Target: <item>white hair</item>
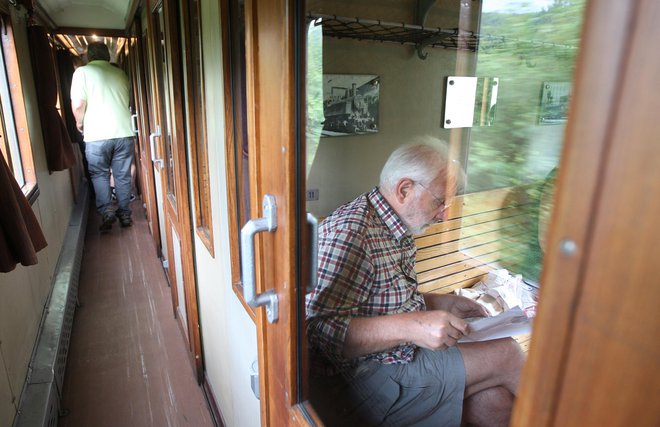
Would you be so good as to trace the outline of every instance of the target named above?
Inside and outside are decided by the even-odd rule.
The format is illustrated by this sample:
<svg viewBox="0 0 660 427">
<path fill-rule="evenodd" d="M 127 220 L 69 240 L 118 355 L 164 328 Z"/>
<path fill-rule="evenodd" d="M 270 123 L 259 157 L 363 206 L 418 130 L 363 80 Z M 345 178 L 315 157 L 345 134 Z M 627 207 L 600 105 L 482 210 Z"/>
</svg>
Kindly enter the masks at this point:
<svg viewBox="0 0 660 427">
<path fill-rule="evenodd" d="M 426 137 L 418 142 L 401 146 L 390 155 L 381 172 L 379 187 L 385 191 L 392 192 L 400 180 L 406 178 L 427 185 L 441 174 L 446 172 L 448 163 L 446 142 L 430 137 Z"/>
</svg>

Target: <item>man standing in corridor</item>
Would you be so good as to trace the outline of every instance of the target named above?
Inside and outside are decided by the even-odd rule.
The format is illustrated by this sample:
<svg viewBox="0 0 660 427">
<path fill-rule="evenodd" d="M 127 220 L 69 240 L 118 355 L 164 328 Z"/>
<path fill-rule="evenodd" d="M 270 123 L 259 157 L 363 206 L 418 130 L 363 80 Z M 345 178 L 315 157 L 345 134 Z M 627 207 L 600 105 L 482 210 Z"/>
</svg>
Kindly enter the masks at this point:
<svg viewBox="0 0 660 427">
<path fill-rule="evenodd" d="M 121 69 L 111 64 L 108 48 L 104 43 L 90 43 L 87 52 L 88 63 L 74 71 L 71 87 L 71 103 L 78 130 L 83 133 L 86 147 L 85 152 L 90 174 L 96 195 L 96 209 L 102 217 L 101 232 L 108 232 L 118 217 L 122 227 L 132 226 L 131 211 L 129 207 L 131 188 L 131 164 L 133 160 L 134 138 L 129 107 L 130 95 L 130 86 L 128 78 Z M 118 208 L 114 210 L 110 183 L 111 169 L 114 179 Z"/>
</svg>

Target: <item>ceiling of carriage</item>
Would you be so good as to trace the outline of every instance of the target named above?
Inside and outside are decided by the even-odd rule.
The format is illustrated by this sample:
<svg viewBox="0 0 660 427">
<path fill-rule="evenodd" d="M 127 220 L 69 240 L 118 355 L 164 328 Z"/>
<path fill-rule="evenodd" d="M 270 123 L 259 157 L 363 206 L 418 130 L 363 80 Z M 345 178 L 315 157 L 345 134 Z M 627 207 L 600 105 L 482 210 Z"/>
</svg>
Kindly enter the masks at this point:
<svg viewBox="0 0 660 427">
<path fill-rule="evenodd" d="M 59 34 L 55 34 L 55 38 L 59 45 L 71 52 L 74 56 L 78 56 L 84 59 L 87 49 L 87 45 L 92 42 L 102 42 L 107 45 L 110 53 L 110 62 L 118 62 L 118 58 L 127 43 L 127 39 L 122 37 L 108 37 L 91 35 Z"/>
<path fill-rule="evenodd" d="M 111 61 L 115 61 L 118 54 L 124 46 L 126 39 L 119 37 L 106 37 L 108 31 L 113 34 L 122 33 L 130 24 L 130 15 L 135 8 L 135 4 L 140 0 L 36 0 L 37 13 L 49 28 L 56 33 L 66 30 L 73 30 L 65 32 L 73 34 L 56 34 L 55 38 L 59 44 L 75 55 L 84 57 L 88 44 L 93 41 L 102 41 L 108 45 L 111 55 Z"/>
<path fill-rule="evenodd" d="M 36 2 L 40 10 L 45 13 L 52 24 L 59 28 L 80 28 L 101 29 L 124 30 L 128 25 L 129 16 L 133 5 L 138 0 L 37 0 Z"/>
</svg>

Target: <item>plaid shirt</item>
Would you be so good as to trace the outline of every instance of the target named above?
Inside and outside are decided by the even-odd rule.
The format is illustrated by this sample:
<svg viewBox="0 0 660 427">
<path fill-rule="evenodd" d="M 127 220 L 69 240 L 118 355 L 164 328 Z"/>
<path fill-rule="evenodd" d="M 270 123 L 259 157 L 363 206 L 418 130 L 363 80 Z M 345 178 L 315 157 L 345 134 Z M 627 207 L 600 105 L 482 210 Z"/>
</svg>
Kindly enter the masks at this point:
<svg viewBox="0 0 660 427">
<path fill-rule="evenodd" d="M 416 346 L 412 344 L 403 344 L 384 352 L 371 354 L 354 360 L 343 359 L 342 352 L 349 323 L 353 317 L 367 317 L 406 312 L 425 310 L 424 298 L 417 290 L 416 274 L 414 270 L 416 247 L 405 225 L 376 188 L 339 208 L 321 223 L 319 230 L 318 283 L 305 302 L 308 321 L 308 334 L 313 360 L 313 369 L 321 374 L 329 375 L 341 372 L 364 360 L 374 360 L 385 364 L 394 363 L 407 363 L 412 360 Z"/>
</svg>

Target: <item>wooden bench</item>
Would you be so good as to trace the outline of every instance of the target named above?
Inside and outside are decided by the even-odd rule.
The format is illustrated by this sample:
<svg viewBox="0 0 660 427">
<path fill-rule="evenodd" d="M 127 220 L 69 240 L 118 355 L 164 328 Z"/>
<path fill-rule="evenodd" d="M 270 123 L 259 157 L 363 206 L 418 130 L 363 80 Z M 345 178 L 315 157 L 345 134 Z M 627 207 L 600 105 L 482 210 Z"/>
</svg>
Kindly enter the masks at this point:
<svg viewBox="0 0 660 427">
<path fill-rule="evenodd" d="M 529 251 L 530 239 L 536 238 L 537 228 L 536 210 L 539 202 L 530 195 L 530 187 L 500 189 L 460 196 L 453 201 L 448 213 L 448 220 L 431 227 L 422 235 L 416 236 L 417 254 L 416 271 L 420 292 L 452 293 L 455 289 L 470 287 L 477 283 L 492 269 L 507 268 L 525 259 Z M 529 335 L 515 337 L 526 352 L 529 344 Z M 518 273 L 512 269 L 512 273 Z"/>
</svg>

